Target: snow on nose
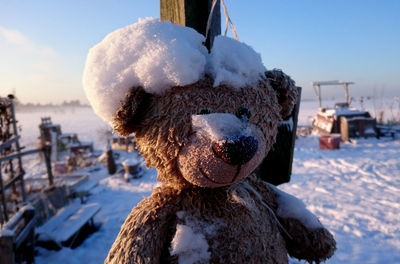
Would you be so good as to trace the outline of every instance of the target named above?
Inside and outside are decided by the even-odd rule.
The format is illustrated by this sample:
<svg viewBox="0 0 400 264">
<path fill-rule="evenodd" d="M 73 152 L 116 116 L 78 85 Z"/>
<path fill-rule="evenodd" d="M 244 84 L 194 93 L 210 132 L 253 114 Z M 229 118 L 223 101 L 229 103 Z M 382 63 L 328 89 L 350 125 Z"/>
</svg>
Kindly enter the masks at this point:
<svg viewBox="0 0 400 264">
<path fill-rule="evenodd" d="M 195 132 L 202 134 L 210 139 L 214 153 L 223 160 L 229 164 L 236 165 L 241 165 L 246 163 L 254 157 L 258 149 L 258 141 L 252 134 L 252 130 L 248 123 L 244 119 L 240 119 L 233 114 L 225 113 L 212 113 L 214 114 L 200 115 L 192 115 L 192 127 Z"/>
<path fill-rule="evenodd" d="M 202 134 L 210 138 L 214 142 L 220 141 L 231 137 L 238 136 L 252 136 L 252 130 L 248 123 L 238 118 L 234 115 L 229 113 L 211 113 L 213 114 L 199 115 L 192 115 L 192 127 L 194 132 Z"/>
</svg>

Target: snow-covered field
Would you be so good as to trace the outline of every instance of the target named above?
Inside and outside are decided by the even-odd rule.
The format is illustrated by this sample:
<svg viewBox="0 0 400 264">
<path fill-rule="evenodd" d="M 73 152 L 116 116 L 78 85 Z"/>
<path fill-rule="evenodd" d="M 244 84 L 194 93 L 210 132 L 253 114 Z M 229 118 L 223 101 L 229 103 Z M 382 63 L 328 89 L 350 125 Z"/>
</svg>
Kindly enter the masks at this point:
<svg viewBox="0 0 400 264">
<path fill-rule="evenodd" d="M 296 144 L 292 178 L 290 182 L 280 186 L 281 189 L 301 199 L 307 206 L 335 236 L 338 249 L 333 257 L 326 263 L 400 263 L 400 139 L 364 139 L 349 143 L 342 143 L 340 151 L 319 150 L 317 137 L 312 136 L 298 139 Z M 101 224 L 101 228 L 75 249 L 65 248 L 59 251 L 52 251 L 37 247 L 36 263 L 102 263 L 124 220 L 134 206 L 144 197 L 149 195 L 156 184 L 156 170 L 148 170 L 143 178 L 126 183 L 120 175 L 108 176 L 106 168 L 100 163 L 99 170 L 91 174 L 91 179 L 99 182 L 98 186 L 93 189 L 88 201 L 100 203 L 102 208 L 95 218 L 96 222 Z M 96 149 L 102 149 L 106 143 L 98 138 L 99 130 L 104 130 L 106 124 L 93 113 L 90 108 L 78 108 L 73 110 L 42 112 L 17 112 L 17 118 L 21 127 L 22 142 L 28 149 L 35 147 L 39 131 L 40 117 L 51 116 L 54 123 L 61 124 L 63 132 L 76 132 L 82 141 L 94 141 Z M 308 123 L 308 117 L 314 113 L 316 102 L 302 104 L 299 123 L 304 125 Z M 31 173 L 41 172 L 33 163 L 26 166 L 32 168 Z M 123 155 L 118 161 L 122 162 L 127 156 Z M 291 263 L 298 263 L 295 259 Z"/>
</svg>

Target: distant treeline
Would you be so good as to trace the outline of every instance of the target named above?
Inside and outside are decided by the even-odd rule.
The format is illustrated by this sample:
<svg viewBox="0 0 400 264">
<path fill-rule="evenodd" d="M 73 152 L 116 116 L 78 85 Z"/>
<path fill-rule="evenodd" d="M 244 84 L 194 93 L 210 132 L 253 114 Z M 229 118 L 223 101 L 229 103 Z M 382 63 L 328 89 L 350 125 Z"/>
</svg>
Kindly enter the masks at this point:
<svg viewBox="0 0 400 264">
<path fill-rule="evenodd" d="M 60 104 L 49 103 L 45 104 L 39 103 L 29 103 L 31 102 L 26 103 L 22 103 L 17 100 L 17 98 L 14 98 L 14 104 L 16 109 L 18 110 L 22 110 L 36 108 L 64 108 L 69 107 L 67 108 L 76 107 L 89 107 L 89 105 L 87 104 L 83 104 L 78 100 L 64 101 Z"/>
</svg>

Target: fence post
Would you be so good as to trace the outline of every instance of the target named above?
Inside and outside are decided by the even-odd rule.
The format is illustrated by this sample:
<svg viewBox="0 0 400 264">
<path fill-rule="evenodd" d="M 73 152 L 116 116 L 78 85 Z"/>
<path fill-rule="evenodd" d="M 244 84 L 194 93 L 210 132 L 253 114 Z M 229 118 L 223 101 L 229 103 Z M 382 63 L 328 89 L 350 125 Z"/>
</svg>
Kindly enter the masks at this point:
<svg viewBox="0 0 400 264">
<path fill-rule="evenodd" d="M 2 220 L 4 217 L 4 222 L 7 222 L 8 220 L 7 206 L 5 198 L 5 192 L 4 185 L 2 177 L 1 166 L 1 162 L 0 165 L 0 182 L 1 200 L 3 212 L 2 213 L 3 215 Z"/>
<path fill-rule="evenodd" d="M 301 98 L 301 87 L 297 87 L 298 95 L 297 101 L 290 117 L 292 124 L 292 126 L 285 124 L 280 124 L 278 128 L 278 132 L 275 143 L 272 147 L 270 151 L 259 166 L 255 171 L 258 177 L 272 184 L 277 185 L 290 181 L 291 176 L 293 159 L 296 135 L 298 116 Z"/>
<path fill-rule="evenodd" d="M 2 234 L 0 237 L 0 264 L 14 264 L 15 262 L 14 249 L 14 238 L 12 235 L 8 234 Z"/>
<path fill-rule="evenodd" d="M 162 21 L 170 21 L 173 23 L 193 28 L 201 34 L 206 35 L 206 32 L 208 17 L 211 10 L 213 0 L 160 0 L 160 16 Z M 214 9 L 209 32 L 208 37 L 204 45 L 210 50 L 213 43 L 214 37 L 221 34 L 221 24 L 220 5 L 220 1 L 218 1 Z"/>
<path fill-rule="evenodd" d="M 19 175 L 23 175 L 20 178 L 22 198 L 25 203 L 26 199 L 25 189 L 24 182 L 24 174 L 25 174 L 23 169 L 21 156 L 18 156 Z M 13 101 L 11 101 L 10 104 L 11 113 L 13 122 L 13 127 L 14 133 L 13 133 L 15 137 L 18 137 L 18 132 L 17 123 L 15 115 L 15 110 Z M 19 144 L 19 140 L 16 140 L 15 143 L 16 147 L 16 151 L 19 155 L 21 149 Z"/>
<path fill-rule="evenodd" d="M 47 171 L 48 177 L 48 184 L 49 186 L 53 185 L 54 182 L 53 177 L 51 165 L 51 156 L 50 158 L 51 152 L 51 147 L 47 145 L 45 145 L 42 150 L 44 154 L 44 157 Z"/>
</svg>

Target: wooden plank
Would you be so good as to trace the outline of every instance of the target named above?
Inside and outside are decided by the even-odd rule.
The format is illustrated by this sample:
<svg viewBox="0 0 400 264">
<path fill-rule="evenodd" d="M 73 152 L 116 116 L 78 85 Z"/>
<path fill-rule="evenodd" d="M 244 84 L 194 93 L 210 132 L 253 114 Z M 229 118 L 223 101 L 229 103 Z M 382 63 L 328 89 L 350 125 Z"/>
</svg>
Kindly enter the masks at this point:
<svg viewBox="0 0 400 264">
<path fill-rule="evenodd" d="M 74 203 L 59 210 L 56 215 L 51 218 L 48 222 L 41 226 L 36 229 L 36 233 L 39 234 L 39 240 L 42 241 L 49 241 L 49 240 L 57 242 L 59 244 L 68 240 L 82 228 L 93 216 L 97 214 L 100 209 L 100 205 L 96 203 L 88 204 L 83 205 L 76 201 Z"/>
<path fill-rule="evenodd" d="M 185 20 L 186 22 L 185 9 L 185 0 L 160 0 L 160 15 L 161 21 L 170 21 L 175 24 L 178 24 L 184 26 L 186 25 Z"/>
<path fill-rule="evenodd" d="M 17 213 L 13 215 L 11 219 L 3 226 L 3 232 L 5 229 L 8 233 L 13 235 L 14 246 L 18 249 L 29 237 L 29 236 L 33 231 L 35 224 L 35 213 L 34 208 L 30 205 L 26 205 L 19 209 Z"/>
<path fill-rule="evenodd" d="M 212 4 L 212 0 L 160 0 L 160 16 L 162 21 L 170 21 L 173 23 L 193 28 L 201 34 L 205 36 L 206 34 L 207 23 Z M 213 15 L 209 32 L 208 38 L 205 43 L 206 47 L 210 50 L 212 46 L 214 37 L 221 34 L 221 24 L 220 5 L 218 1 L 214 9 Z"/>
<path fill-rule="evenodd" d="M 99 204 L 93 204 L 95 203 L 91 204 L 86 204 L 81 207 L 75 214 L 70 216 L 63 224 L 60 228 L 59 230 L 64 230 L 55 235 L 57 241 L 60 241 L 65 242 L 81 229 L 86 223 L 99 212 L 101 208 Z"/>
<path fill-rule="evenodd" d="M 26 172 L 22 172 L 20 173 L 15 177 L 13 178 L 4 185 L 4 190 L 5 190 L 11 187 L 16 181 L 21 180 L 22 180 L 25 173 Z"/>
<path fill-rule="evenodd" d="M 9 147 L 14 143 L 20 139 L 20 138 L 19 134 L 18 136 L 16 136 L 8 140 L 2 144 L 0 146 L 0 152 L 5 149 Z"/>
<path fill-rule="evenodd" d="M 41 241 L 48 241 L 50 240 L 55 241 L 60 243 L 63 241 L 57 241 L 56 238 L 64 221 L 65 221 L 70 217 L 78 210 L 81 205 L 78 201 L 76 201 L 71 204 L 67 206 L 63 207 L 57 211 L 56 215 L 55 215 L 48 220 L 45 224 L 41 226 L 36 228 L 36 232 L 39 236 L 38 240 Z"/>
<path fill-rule="evenodd" d="M 34 150 L 30 150 L 18 153 L 5 156 L 1 157 L 0 159 L 0 163 L 2 162 L 11 160 L 17 158 L 27 155 L 28 155 L 40 152 L 40 151 L 44 151 L 41 149 L 32 149 Z"/>
</svg>

